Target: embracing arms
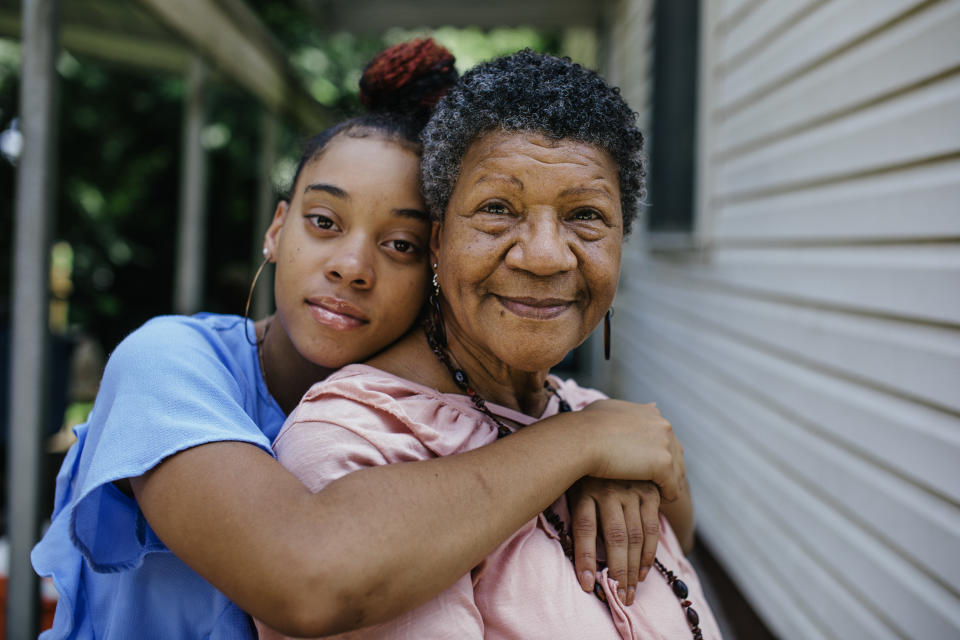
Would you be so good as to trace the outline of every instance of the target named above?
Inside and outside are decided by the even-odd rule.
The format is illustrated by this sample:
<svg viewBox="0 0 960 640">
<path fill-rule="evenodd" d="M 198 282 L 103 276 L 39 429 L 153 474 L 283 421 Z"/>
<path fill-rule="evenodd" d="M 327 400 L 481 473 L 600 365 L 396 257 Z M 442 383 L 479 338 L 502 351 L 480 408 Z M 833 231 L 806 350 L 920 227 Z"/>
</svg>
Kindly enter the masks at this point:
<svg viewBox="0 0 960 640">
<path fill-rule="evenodd" d="M 683 459 L 669 424 L 653 409 L 616 401 L 600 401 L 577 413 L 561 414 L 526 428 L 509 438 L 463 454 L 421 462 L 376 467 L 348 475 L 314 495 L 266 453 L 248 444 L 229 442 L 202 445 L 171 456 L 147 474 L 130 480 L 137 499 L 150 525 L 173 552 L 248 612 L 280 631 L 295 635 L 329 634 L 385 620 L 430 599 L 476 565 L 500 543 L 584 475 L 621 479 L 642 478 L 655 482 L 666 499 L 675 499 L 683 487 Z"/>
</svg>

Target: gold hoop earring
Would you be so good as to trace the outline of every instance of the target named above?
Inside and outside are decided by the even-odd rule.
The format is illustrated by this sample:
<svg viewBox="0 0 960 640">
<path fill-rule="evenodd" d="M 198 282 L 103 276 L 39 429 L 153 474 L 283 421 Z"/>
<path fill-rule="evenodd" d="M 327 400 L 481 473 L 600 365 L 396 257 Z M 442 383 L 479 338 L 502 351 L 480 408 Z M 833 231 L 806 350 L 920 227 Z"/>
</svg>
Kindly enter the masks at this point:
<svg viewBox="0 0 960 640">
<path fill-rule="evenodd" d="M 256 337 L 255 335 L 252 342 L 246 329 L 249 319 L 249 311 L 254 290 L 260 276 L 264 268 L 270 261 L 269 252 L 267 248 L 263 248 L 264 259 L 256 272 L 250 287 L 246 301 L 244 313 L 244 318 L 245 336 L 248 342 L 252 346 L 257 346 Z"/>
<path fill-rule="evenodd" d="M 610 359 L 611 345 L 611 319 L 613 315 L 613 308 L 611 307 L 606 313 L 604 317 L 604 357 L 608 362 Z"/>
</svg>

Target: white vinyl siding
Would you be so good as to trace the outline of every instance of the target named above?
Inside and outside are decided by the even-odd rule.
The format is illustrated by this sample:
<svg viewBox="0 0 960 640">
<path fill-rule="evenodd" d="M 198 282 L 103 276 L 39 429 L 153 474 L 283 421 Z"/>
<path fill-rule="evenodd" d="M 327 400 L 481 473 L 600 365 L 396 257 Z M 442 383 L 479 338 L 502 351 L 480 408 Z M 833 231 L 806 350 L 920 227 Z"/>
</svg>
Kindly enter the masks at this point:
<svg viewBox="0 0 960 640">
<path fill-rule="evenodd" d="M 703 0 L 702 7 L 697 209 L 694 248 L 683 251 L 652 250 L 640 227 L 625 247 L 622 279 L 615 305 L 613 363 L 593 362 L 594 376 L 620 397 L 657 403 L 684 443 L 700 535 L 771 629 L 782 638 L 958 638 L 960 629 L 960 0 Z M 620 0 L 617 11 L 636 20 L 619 20 L 609 32 L 608 76 L 647 104 L 651 70 L 635 74 L 616 52 L 650 39 L 651 2 Z"/>
</svg>

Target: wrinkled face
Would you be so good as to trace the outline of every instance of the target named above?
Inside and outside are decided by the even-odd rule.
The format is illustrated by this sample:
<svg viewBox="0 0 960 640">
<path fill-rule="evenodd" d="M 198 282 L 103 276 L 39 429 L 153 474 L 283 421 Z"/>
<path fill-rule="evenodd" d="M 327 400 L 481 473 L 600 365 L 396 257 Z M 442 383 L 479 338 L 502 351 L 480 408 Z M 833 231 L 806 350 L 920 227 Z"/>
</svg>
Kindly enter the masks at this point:
<svg viewBox="0 0 960 640">
<path fill-rule="evenodd" d="M 536 133 L 498 132 L 487 133 L 468 148 L 442 224 L 434 227 L 430 248 L 439 264 L 438 275 L 445 302 L 444 313 L 448 334 L 522 371 L 542 371 L 554 365 L 588 336 L 612 303 L 619 275 L 623 231 L 617 166 L 608 153 L 591 145 L 570 140 L 552 141 Z"/>
<path fill-rule="evenodd" d="M 397 339 L 413 324 L 424 298 L 428 281 L 427 252 L 430 227 L 418 190 L 417 175 L 420 157 L 405 147 L 376 137 L 358 138 L 338 136 L 301 172 L 289 203 L 280 204 L 266 236 L 266 246 L 276 262 L 275 291 L 277 315 L 299 353 L 314 364 L 334 368 L 365 359 Z"/>
</svg>

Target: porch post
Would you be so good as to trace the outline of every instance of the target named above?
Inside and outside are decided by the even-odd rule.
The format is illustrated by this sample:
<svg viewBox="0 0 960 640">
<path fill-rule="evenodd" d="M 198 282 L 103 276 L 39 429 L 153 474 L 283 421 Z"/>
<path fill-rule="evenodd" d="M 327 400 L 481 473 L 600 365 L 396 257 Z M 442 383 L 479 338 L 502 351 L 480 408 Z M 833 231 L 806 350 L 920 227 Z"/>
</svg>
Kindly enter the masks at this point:
<svg viewBox="0 0 960 640">
<path fill-rule="evenodd" d="M 24 137 L 24 148 L 18 164 L 16 185 L 11 347 L 9 396 L 10 400 L 8 456 L 9 570 L 7 596 L 7 638 L 37 637 L 39 612 L 38 580 L 31 566 L 29 553 L 39 536 L 42 441 L 48 403 L 49 355 L 49 281 L 50 243 L 54 218 L 55 153 L 57 136 L 56 110 L 58 77 L 55 66 L 59 50 L 59 0 L 22 0 L 22 72 L 20 90 L 19 121 Z"/>
<path fill-rule="evenodd" d="M 174 312 L 182 314 L 190 314 L 200 311 L 203 302 L 205 270 L 207 204 L 206 200 L 207 182 L 207 157 L 202 141 L 202 134 L 207 118 L 206 91 L 208 72 L 203 61 L 195 55 L 189 68 L 185 104 L 181 159 L 180 204 L 174 290 Z"/>
</svg>

